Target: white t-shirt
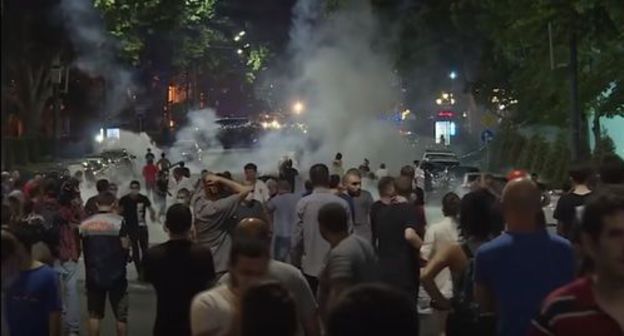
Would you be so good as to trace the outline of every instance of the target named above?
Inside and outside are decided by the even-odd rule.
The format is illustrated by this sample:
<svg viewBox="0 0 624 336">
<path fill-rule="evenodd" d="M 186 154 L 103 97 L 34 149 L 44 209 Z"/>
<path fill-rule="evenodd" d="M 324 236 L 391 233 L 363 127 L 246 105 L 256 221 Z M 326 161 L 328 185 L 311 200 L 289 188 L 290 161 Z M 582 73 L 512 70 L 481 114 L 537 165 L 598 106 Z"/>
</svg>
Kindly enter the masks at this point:
<svg viewBox="0 0 624 336">
<path fill-rule="evenodd" d="M 218 285 L 212 289 L 202 292 L 195 296 L 191 305 L 191 329 L 193 334 L 205 334 L 217 336 L 227 335 L 231 330 L 235 314 L 235 298 L 234 294 L 227 285 Z"/>
<path fill-rule="evenodd" d="M 256 200 L 263 204 L 264 204 L 270 199 L 270 195 L 269 190 L 265 183 L 260 180 L 256 180 L 256 182 L 254 186 L 253 196 L 251 197 Z"/>
<path fill-rule="evenodd" d="M 378 178 L 380 178 L 388 176 L 388 170 L 384 168 L 380 168 L 375 172 L 375 176 Z"/>
<path fill-rule="evenodd" d="M 421 253 L 422 258 L 426 260 L 431 260 L 434 255 L 447 245 L 457 243 L 459 235 L 458 230 L 458 225 L 456 219 L 449 217 L 445 217 L 444 219 L 427 227 Z M 453 289 L 451 273 L 448 267 L 440 272 L 434 279 L 435 284 L 446 298 L 451 298 L 453 293 Z M 428 303 L 430 298 L 421 285 L 419 292 L 419 301 Z M 423 307 L 419 303 L 419 308 Z"/>
</svg>

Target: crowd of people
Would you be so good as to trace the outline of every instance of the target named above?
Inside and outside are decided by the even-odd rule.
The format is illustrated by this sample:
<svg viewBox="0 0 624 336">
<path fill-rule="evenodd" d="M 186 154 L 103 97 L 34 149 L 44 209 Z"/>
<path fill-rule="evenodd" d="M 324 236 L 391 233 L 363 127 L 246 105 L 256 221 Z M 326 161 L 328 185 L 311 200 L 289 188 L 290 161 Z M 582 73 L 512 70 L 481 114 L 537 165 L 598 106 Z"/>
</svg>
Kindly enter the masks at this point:
<svg viewBox="0 0 624 336">
<path fill-rule="evenodd" d="M 81 175 L 36 175 L 25 184 L 18 172 L 2 172 L 2 253 L 3 335 L 80 335 L 81 325 L 78 280 L 79 263 L 84 261 L 89 335 L 99 335 L 108 297 L 114 315 L 117 335 L 126 335 L 132 319 L 129 310 L 127 264 L 134 263 L 139 281 L 153 286 L 157 299 L 153 335 L 235 336 L 270 335 L 342 336 L 359 335 L 620 335 L 624 334 L 624 163 L 618 156 L 606 156 L 596 173 L 583 163 L 570 167 L 572 189 L 559 200 L 555 213 L 558 224 L 557 235 L 547 233 L 540 189 L 527 172 L 513 171 L 501 192 L 493 187 L 492 178 L 483 174 L 464 197 L 449 192 L 441 198 L 443 220 L 427 224 L 422 175 L 417 166 L 407 165 L 394 177 L 382 162 L 375 174 L 370 172 L 368 158 L 359 168 L 343 169 L 343 154 L 337 154 L 330 167 L 320 162 L 309 167 L 304 192 L 294 192 L 298 173 L 289 159 L 280 166 L 279 176 L 263 182 L 254 163 L 242 167 L 243 181 L 235 181 L 229 172 L 218 173 L 204 170 L 195 178 L 183 164 L 171 165 L 164 153 L 156 164 L 154 153 L 147 151 L 142 181 L 130 181 L 128 195 L 118 195 L 118 186 L 103 178 L 96 182 L 97 194 L 84 203 L 80 193 Z M 148 225 L 162 222 L 169 239 L 163 243 L 150 246 Z M 362 187 L 363 178 L 376 175 L 378 199 Z"/>
</svg>

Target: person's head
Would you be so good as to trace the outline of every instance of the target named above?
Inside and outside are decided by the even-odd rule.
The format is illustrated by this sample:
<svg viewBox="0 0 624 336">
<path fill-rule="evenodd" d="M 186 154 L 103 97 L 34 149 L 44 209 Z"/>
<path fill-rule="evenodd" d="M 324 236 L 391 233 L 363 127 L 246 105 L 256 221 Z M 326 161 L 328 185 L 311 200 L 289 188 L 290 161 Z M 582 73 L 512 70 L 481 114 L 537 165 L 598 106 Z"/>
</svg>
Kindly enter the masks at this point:
<svg viewBox="0 0 624 336">
<path fill-rule="evenodd" d="M 18 216 L 22 215 L 24 202 L 25 198 L 22 192 L 17 190 L 13 191 L 7 195 L 7 203 L 9 206 L 13 214 Z"/>
<path fill-rule="evenodd" d="M 45 230 L 43 225 L 32 225 L 25 221 L 21 221 L 9 227 L 8 230 L 16 239 L 18 243 L 18 247 L 17 251 L 21 256 L 29 258 L 31 256 L 32 246 L 39 242 L 43 240 L 45 236 Z"/>
<path fill-rule="evenodd" d="M 332 174 L 331 176 L 330 174 L 329 184 L 329 188 L 332 189 L 338 189 L 341 187 L 340 182 L 340 176 L 336 174 Z"/>
<path fill-rule="evenodd" d="M 541 193 L 535 182 L 528 178 L 518 178 L 509 182 L 504 188 L 502 197 L 504 218 L 510 231 L 518 230 L 523 231 L 527 230 L 530 231 L 537 229 L 539 216 L 542 209 L 541 204 Z"/>
<path fill-rule="evenodd" d="M 164 159 L 166 158 L 166 154 L 164 153 L 165 152 L 161 153 L 161 158 Z"/>
<path fill-rule="evenodd" d="M 99 179 L 96 183 L 96 189 L 99 194 L 109 191 L 110 187 L 110 184 L 108 180 L 106 179 Z"/>
<path fill-rule="evenodd" d="M 45 196 L 51 198 L 56 198 L 56 197 L 58 193 L 58 182 L 55 178 L 49 177 L 44 180 L 43 185 L 43 191 Z"/>
<path fill-rule="evenodd" d="M 191 195 L 189 190 L 185 188 L 181 188 L 177 193 L 176 196 L 176 203 L 187 206 L 187 208 L 190 204 L 190 201 Z"/>
<path fill-rule="evenodd" d="M 624 160 L 616 154 L 609 154 L 604 157 L 600 165 L 599 172 L 601 182 L 605 184 L 624 184 Z"/>
<path fill-rule="evenodd" d="M 420 165 L 420 161 L 418 160 L 414 160 L 413 163 L 414 166 L 417 167 Z"/>
<path fill-rule="evenodd" d="M 337 153 L 335 157 L 335 160 L 342 160 L 343 157 L 341 153 Z"/>
<path fill-rule="evenodd" d="M 140 185 L 139 181 L 135 180 L 132 180 L 129 185 L 130 191 L 130 195 L 133 196 L 137 196 L 139 193 L 141 188 Z"/>
<path fill-rule="evenodd" d="M 272 178 L 269 178 L 266 182 L 267 189 L 269 190 L 269 194 L 271 197 L 276 195 L 278 192 L 278 185 L 276 180 Z"/>
<path fill-rule="evenodd" d="M 443 196 L 442 201 L 442 211 L 445 217 L 458 217 L 460 213 L 461 200 L 458 195 L 452 192 L 449 192 Z"/>
<path fill-rule="evenodd" d="M 395 183 L 396 193 L 399 195 L 404 197 L 408 199 L 412 196 L 412 183 L 413 179 L 408 176 L 404 175 L 402 175 L 395 179 Z"/>
<path fill-rule="evenodd" d="M 350 196 L 355 197 L 359 196 L 361 193 L 362 181 L 362 177 L 360 171 L 356 169 L 349 169 L 346 173 L 343 179 L 343 184 L 347 192 Z"/>
<path fill-rule="evenodd" d="M 274 281 L 263 281 L 248 288 L 243 295 L 241 302 L 241 336 L 263 336 L 267 335 L 276 336 L 294 336 L 297 330 L 297 318 L 295 302 L 288 290 L 279 283 Z"/>
<path fill-rule="evenodd" d="M 151 148 L 147 148 L 147 153 L 151 153 Z"/>
<path fill-rule="evenodd" d="M 381 178 L 378 183 L 378 190 L 380 197 L 392 197 L 396 196 L 395 180 L 393 177 L 387 176 L 382 178 Z"/>
<path fill-rule="evenodd" d="M 472 238 L 476 239 L 480 241 L 484 241 L 488 239 L 494 229 L 491 205 L 491 200 L 487 193 L 477 191 L 466 194 L 461 200 L 459 212 L 459 230 L 462 236 L 467 239 Z"/>
<path fill-rule="evenodd" d="M 584 210 L 581 223 L 581 239 L 584 251 L 593 261 L 595 269 L 600 276 L 608 277 L 615 282 L 624 283 L 624 186 L 613 186 L 604 188 L 590 198 L 587 203 Z"/>
<path fill-rule="evenodd" d="M 255 181 L 257 177 L 257 166 L 253 163 L 249 163 L 244 166 L 244 172 L 245 178 L 248 182 L 249 181 L 255 182 Z"/>
<path fill-rule="evenodd" d="M 348 235 L 348 214 L 344 207 L 338 203 L 329 203 L 320 208 L 318 215 L 318 220 L 321 236 L 333 246 Z"/>
<path fill-rule="evenodd" d="M 108 189 L 111 194 L 115 197 L 117 197 L 118 189 L 118 187 L 116 183 L 110 183 L 109 185 L 109 189 Z"/>
<path fill-rule="evenodd" d="M 288 168 L 292 168 L 293 166 L 293 164 L 292 159 L 288 159 L 287 161 L 286 159 L 285 166 Z"/>
<path fill-rule="evenodd" d="M 381 163 L 380 165 L 380 169 L 386 169 L 386 164 L 385 163 Z"/>
<path fill-rule="evenodd" d="M 313 187 L 329 187 L 329 171 L 328 167 L 324 164 L 314 164 L 309 171 L 309 176 Z"/>
<path fill-rule="evenodd" d="M 568 171 L 571 182 L 575 185 L 586 185 L 591 177 L 593 173 L 591 166 L 583 162 L 579 162 L 572 165 Z"/>
<path fill-rule="evenodd" d="M 378 284 L 361 284 L 353 287 L 344 292 L 329 311 L 326 328 L 328 336 L 373 336 L 384 335 L 405 336 L 418 334 L 418 314 L 415 306 L 407 295 L 389 286 Z"/>
<path fill-rule="evenodd" d="M 229 265 L 228 269 L 230 274 L 233 288 L 243 292 L 252 285 L 265 278 L 268 270 L 268 266 L 270 259 L 270 245 L 264 240 L 248 236 L 235 234 L 233 238 L 232 245 L 230 252 Z"/>
<path fill-rule="evenodd" d="M 414 167 L 410 165 L 405 165 L 407 166 L 402 167 L 400 171 L 400 175 L 403 176 L 413 179 L 415 176 L 415 171 Z"/>
<path fill-rule="evenodd" d="M 2 183 L 9 183 L 11 179 L 11 174 L 9 172 L 5 171 L 4 170 L 1 174 L 1 179 Z"/>
<path fill-rule="evenodd" d="M 184 169 L 181 167 L 175 167 L 173 171 L 173 176 L 176 181 L 180 181 L 180 180 L 184 175 Z"/>
<path fill-rule="evenodd" d="M 165 227 L 170 236 L 188 236 L 190 230 L 192 226 L 192 215 L 189 207 L 182 204 L 174 204 L 167 210 L 165 222 Z"/>
<path fill-rule="evenodd" d="M 109 213 L 114 211 L 116 207 L 116 197 L 110 192 L 106 192 L 102 194 L 97 196 L 96 200 L 96 204 L 98 211 L 98 212 Z"/>
<path fill-rule="evenodd" d="M 277 185 L 278 193 L 281 194 L 288 193 L 292 191 L 290 183 L 286 180 L 280 179 L 277 183 Z"/>
</svg>

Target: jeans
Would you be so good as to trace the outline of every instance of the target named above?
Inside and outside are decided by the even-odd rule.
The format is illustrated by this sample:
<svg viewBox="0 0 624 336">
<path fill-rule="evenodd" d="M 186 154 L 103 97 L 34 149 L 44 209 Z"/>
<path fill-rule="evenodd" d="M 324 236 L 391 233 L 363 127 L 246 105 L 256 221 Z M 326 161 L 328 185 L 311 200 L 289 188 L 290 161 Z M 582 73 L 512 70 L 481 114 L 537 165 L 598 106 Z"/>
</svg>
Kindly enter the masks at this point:
<svg viewBox="0 0 624 336">
<path fill-rule="evenodd" d="M 132 253 L 132 258 L 135 265 L 138 276 L 141 281 L 143 279 L 142 266 L 142 262 L 144 254 L 148 248 L 148 230 L 147 226 L 140 226 L 135 234 L 130 234 L 129 237 L 131 241 Z"/>
<path fill-rule="evenodd" d="M 58 274 L 62 284 L 63 304 L 63 317 L 65 329 L 71 333 L 78 333 L 80 325 L 80 299 L 77 286 L 78 274 L 78 263 L 74 261 L 68 261 L 62 262 L 58 261 L 55 265 L 55 269 Z"/>
<path fill-rule="evenodd" d="M 273 253 L 274 259 L 279 261 L 286 262 L 288 256 L 289 256 L 291 244 L 291 237 L 286 237 L 276 236 L 274 242 L 274 249 Z"/>
</svg>

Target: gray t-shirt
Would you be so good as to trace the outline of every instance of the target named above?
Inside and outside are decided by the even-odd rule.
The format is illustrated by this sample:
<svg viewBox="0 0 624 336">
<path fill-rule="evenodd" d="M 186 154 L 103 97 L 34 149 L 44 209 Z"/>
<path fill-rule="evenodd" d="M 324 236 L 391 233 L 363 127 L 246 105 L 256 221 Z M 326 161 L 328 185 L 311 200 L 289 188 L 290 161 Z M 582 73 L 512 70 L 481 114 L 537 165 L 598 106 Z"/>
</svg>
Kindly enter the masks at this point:
<svg viewBox="0 0 624 336">
<path fill-rule="evenodd" d="M 372 242 L 372 237 L 370 219 L 370 213 L 372 205 L 374 202 L 372 195 L 368 191 L 362 190 L 359 196 L 355 197 L 352 197 L 353 201 L 354 209 L 354 233 L 359 235 L 360 237 L 365 238 L 368 242 Z"/>
<path fill-rule="evenodd" d="M 233 222 L 232 219 L 236 211 L 240 199 L 240 195 L 233 195 L 214 201 L 207 199 L 203 193 L 197 193 L 194 197 L 192 203 L 192 208 L 194 216 L 194 223 L 196 231 L 197 243 L 208 245 L 212 253 L 215 266 L 215 272 L 219 273 L 227 271 L 227 265 L 231 244 L 230 230 Z"/>
<path fill-rule="evenodd" d="M 317 305 L 313 294 L 308 284 L 301 271 L 289 264 L 274 260 L 270 260 L 268 271 L 268 277 L 279 282 L 290 292 L 295 302 L 299 323 L 298 329 L 296 335 L 303 336 L 304 334 L 302 326 L 303 321 L 309 320 L 315 318 L 315 314 L 317 309 Z M 227 273 L 219 279 L 219 284 L 228 284 L 231 276 Z"/>
<path fill-rule="evenodd" d="M 273 213 L 273 235 L 281 237 L 291 237 L 293 232 L 294 226 L 297 220 L 296 213 L 296 209 L 297 203 L 301 197 L 297 194 L 291 193 L 287 193 L 283 194 L 280 194 L 270 199 L 267 205 L 267 210 Z"/>
<path fill-rule="evenodd" d="M 352 284 L 356 284 L 375 281 L 377 272 L 377 259 L 372 245 L 365 239 L 357 235 L 351 235 L 341 241 L 338 245 L 331 250 L 327 259 L 325 271 L 325 280 L 330 281 L 341 279 L 342 280 L 347 280 Z"/>
</svg>

